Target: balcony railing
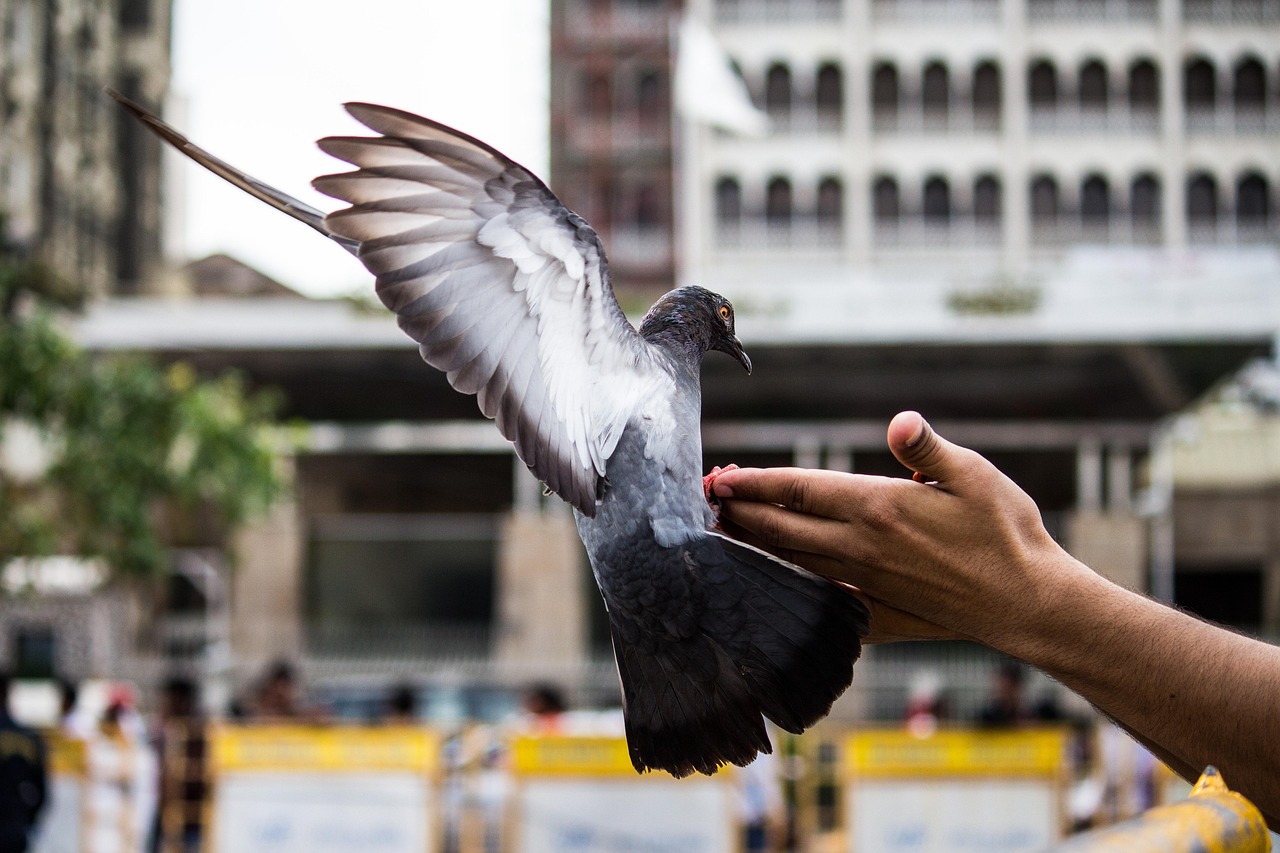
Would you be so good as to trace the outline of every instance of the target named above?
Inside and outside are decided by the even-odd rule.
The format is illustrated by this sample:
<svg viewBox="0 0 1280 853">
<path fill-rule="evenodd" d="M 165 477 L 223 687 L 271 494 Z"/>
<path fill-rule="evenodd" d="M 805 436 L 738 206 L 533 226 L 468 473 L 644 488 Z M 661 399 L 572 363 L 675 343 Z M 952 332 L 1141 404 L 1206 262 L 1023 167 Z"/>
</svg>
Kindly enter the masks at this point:
<svg viewBox="0 0 1280 853">
<path fill-rule="evenodd" d="M 879 105 L 873 110 L 873 129 L 875 133 L 890 134 L 925 134 L 998 133 L 1001 128 L 1001 116 L 999 110 L 974 109 L 969 103 L 957 102 L 945 109 L 929 109 L 917 103 L 905 103 L 894 107 Z"/>
<path fill-rule="evenodd" d="M 950 24 L 969 21 L 985 23 L 999 20 L 999 3 L 995 0 L 873 0 L 872 15 L 877 22 L 886 23 L 900 22 L 917 25 L 923 23 L 945 23 Z"/>
<path fill-rule="evenodd" d="M 1134 107 L 1121 103 L 1108 107 L 1084 107 L 1070 102 L 1053 106 L 1033 106 L 1029 112 L 1029 123 L 1032 134 L 1055 135 L 1090 134 L 1141 135 L 1156 134 L 1159 129 L 1159 113 L 1155 107 Z"/>
<path fill-rule="evenodd" d="M 720 248 L 733 249 L 801 250 L 837 250 L 843 245 L 843 231 L 840 221 L 794 216 L 785 220 L 773 219 L 757 215 L 743 218 L 739 221 L 719 221 L 716 226 L 716 239 Z"/>
<path fill-rule="evenodd" d="M 305 636 L 308 655 L 321 658 L 423 660 L 468 662 L 488 659 L 491 647 L 491 629 L 489 625 L 469 623 L 390 623 L 371 620 L 360 625 L 343 623 L 331 624 L 313 622 L 305 626 Z"/>
<path fill-rule="evenodd" d="M 617 270 L 634 274 L 653 273 L 664 273 L 673 267 L 672 240 L 668 230 L 662 227 L 616 226 L 608 234 L 606 250 L 609 264 Z"/>
<path fill-rule="evenodd" d="M 1260 106 L 1238 106 L 1232 103 L 1223 103 L 1212 107 L 1188 106 L 1185 111 L 1187 132 L 1194 135 L 1226 135 L 1251 136 L 1280 134 L 1280 108 L 1267 108 Z"/>
<path fill-rule="evenodd" d="M 1063 211 L 1056 218 L 1032 222 L 1031 236 L 1033 245 L 1050 248 L 1056 248 L 1077 245 L 1155 245 L 1162 241 L 1160 222 L 1140 220 L 1135 222 L 1132 218 L 1121 214 L 1114 215 L 1108 218 L 1083 220 L 1078 213 Z"/>
<path fill-rule="evenodd" d="M 619 113 L 608 116 L 575 121 L 570 124 L 570 141 L 576 150 L 585 152 L 606 151 L 663 151 L 670 148 L 671 138 L 669 124 L 665 116 L 642 115 L 638 113 Z"/>
<path fill-rule="evenodd" d="M 1280 23 L 1280 5 L 1273 0 L 1184 0 L 1183 9 L 1184 20 L 1188 22 L 1209 24 L 1250 26 Z"/>
<path fill-rule="evenodd" d="M 594 8 L 586 2 L 571 3 L 566 10 L 566 29 L 571 37 L 580 41 L 607 40 L 650 41 L 665 45 L 669 37 L 669 9 L 662 3 L 613 3 L 604 8 Z"/>
<path fill-rule="evenodd" d="M 835 22 L 841 19 L 842 5 L 840 0 L 716 0 L 714 10 L 716 22 L 722 24 L 777 24 Z"/>
<path fill-rule="evenodd" d="M 1191 220 L 1187 227 L 1187 241 L 1194 245 L 1273 245 L 1280 244 L 1280 216 L 1273 216 L 1262 219 L 1249 219 L 1242 221 L 1225 213 L 1217 221 Z"/>
<path fill-rule="evenodd" d="M 1137 23 L 1154 24 L 1157 19 L 1157 0 L 1029 0 L 1027 7 L 1028 18 L 1033 22 L 1091 23 Z"/>
<path fill-rule="evenodd" d="M 770 132 L 775 135 L 782 134 L 796 135 L 803 134 L 835 134 L 841 131 L 843 123 L 841 110 L 820 109 L 811 104 L 794 105 L 788 110 L 769 110 Z"/>
<path fill-rule="evenodd" d="M 1001 226 L 997 219 L 978 219 L 974 217 L 957 215 L 946 219 L 938 218 L 925 218 L 918 214 L 907 214 L 894 219 L 884 218 L 875 220 L 873 234 L 874 246 L 877 251 L 906 249 L 915 250 L 980 248 L 997 246 L 1001 239 Z"/>
</svg>

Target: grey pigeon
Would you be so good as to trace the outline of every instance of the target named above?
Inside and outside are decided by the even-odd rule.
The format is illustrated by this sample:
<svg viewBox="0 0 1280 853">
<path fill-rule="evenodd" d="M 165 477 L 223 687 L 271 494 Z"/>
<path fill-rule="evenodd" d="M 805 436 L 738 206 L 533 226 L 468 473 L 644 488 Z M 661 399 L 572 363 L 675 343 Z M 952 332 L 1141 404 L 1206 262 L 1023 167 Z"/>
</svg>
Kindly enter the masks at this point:
<svg viewBox="0 0 1280 853">
<path fill-rule="evenodd" d="M 157 133 L 199 163 L 348 248 L 376 277 L 378 294 L 429 364 L 445 372 L 454 389 L 473 395 L 532 472 L 571 506 L 607 609 L 620 678 L 629 753 L 636 770 L 663 769 L 680 778 L 694 771 L 710 774 L 726 762 L 744 766 L 770 747 L 762 716 L 797 734 L 821 719 L 848 685 L 870 620 L 866 608 L 847 588 L 720 534 L 702 488 L 699 373 L 704 354 L 716 349 L 751 367 L 737 337 L 730 301 L 699 287 L 683 287 L 661 297 L 635 330 L 612 294 L 604 250 L 592 227 L 569 211 L 535 175 L 484 143 L 434 121 L 382 106 L 349 103 L 346 110 L 379 136 L 323 138 L 318 146 L 357 170 L 318 178 L 314 187 L 351 205 L 326 215 L 203 152 L 147 111 L 116 96 Z"/>
</svg>

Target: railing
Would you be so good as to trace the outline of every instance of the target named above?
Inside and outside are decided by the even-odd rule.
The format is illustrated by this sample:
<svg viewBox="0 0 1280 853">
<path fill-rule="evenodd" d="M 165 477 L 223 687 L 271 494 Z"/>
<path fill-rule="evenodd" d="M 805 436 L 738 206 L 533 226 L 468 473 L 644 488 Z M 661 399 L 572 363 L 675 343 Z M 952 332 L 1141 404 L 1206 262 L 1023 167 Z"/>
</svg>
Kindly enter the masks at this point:
<svg viewBox="0 0 1280 853">
<path fill-rule="evenodd" d="M 665 114 L 650 116 L 637 113 L 616 113 L 607 117 L 595 118 L 572 122 L 570 126 L 570 141 L 574 148 L 580 151 L 641 151 L 645 150 L 664 151 L 671 147 L 670 127 Z"/>
<path fill-rule="evenodd" d="M 995 0 L 874 0 L 872 7 L 872 18 L 878 22 L 885 23 L 899 22 L 915 24 L 944 22 L 948 24 L 967 21 L 989 23 L 999 19 L 999 3 Z"/>
<path fill-rule="evenodd" d="M 1272 0 L 1184 0 L 1183 9 L 1184 20 L 1188 22 L 1213 24 L 1250 26 L 1280 22 L 1280 6 Z"/>
<path fill-rule="evenodd" d="M 350 659 L 378 659 L 452 661 L 464 662 L 486 660 L 490 655 L 491 629 L 488 625 L 465 623 L 401 623 L 327 624 L 314 622 L 305 626 L 306 649 L 309 656 Z"/>
<path fill-rule="evenodd" d="M 673 260 L 671 235 L 667 229 L 658 227 L 651 228 L 616 226 L 609 233 L 607 241 L 607 258 L 612 267 L 634 273 L 641 272 L 661 272 L 672 268 Z"/>
<path fill-rule="evenodd" d="M 875 222 L 873 236 L 876 250 L 917 249 L 948 249 L 997 246 L 1001 239 L 1001 227 L 998 219 L 988 219 L 980 220 L 970 216 L 953 216 L 948 219 L 927 219 L 919 215 L 905 215 L 895 219 L 879 219 Z"/>
<path fill-rule="evenodd" d="M 580 40 L 627 40 L 656 41 L 665 44 L 668 37 L 668 23 L 671 12 L 664 3 L 612 3 L 606 8 L 595 8 L 584 2 L 570 4 L 566 11 L 566 27 L 571 37 Z"/>
<path fill-rule="evenodd" d="M 1280 243 L 1280 217 L 1273 216 L 1267 219 L 1249 220 L 1242 221 L 1224 212 L 1221 218 L 1216 221 L 1193 220 L 1188 223 L 1187 232 L 1188 242 L 1192 244 L 1229 245 L 1263 245 Z"/>
<path fill-rule="evenodd" d="M 1115 23 L 1139 23 L 1154 24 L 1157 19 L 1157 0 L 1029 0 L 1027 7 L 1028 18 L 1032 22 Z"/>
<path fill-rule="evenodd" d="M 1232 103 L 1225 103 L 1214 106 L 1188 106 L 1185 112 L 1187 132 L 1194 135 L 1280 135 L 1280 108 L 1267 109 L 1263 106 L 1238 106 Z"/>
<path fill-rule="evenodd" d="M 835 134 L 841 131 L 843 124 L 842 112 L 837 109 L 819 108 L 811 104 L 792 105 L 789 110 L 773 110 L 768 113 L 770 121 L 770 131 L 772 135 L 791 134 Z"/>
<path fill-rule="evenodd" d="M 721 221 L 716 224 L 716 240 L 720 249 L 810 250 L 839 249 L 843 243 L 842 224 L 837 220 L 819 220 L 814 217 L 792 217 L 788 219 L 770 220 L 763 216 L 744 217 L 738 222 Z"/>
<path fill-rule="evenodd" d="M 885 134 L 999 133 L 1001 127 L 1001 117 L 999 109 L 974 109 L 969 103 L 958 101 L 945 108 L 927 108 L 917 103 L 902 103 L 896 106 L 877 105 L 873 111 L 873 132 Z"/>
<path fill-rule="evenodd" d="M 1044 247 L 1061 247 L 1084 244 L 1127 245 L 1154 245 L 1160 243 L 1163 237 L 1159 221 L 1135 221 L 1128 216 L 1114 215 L 1106 219 L 1082 220 L 1078 212 L 1063 211 L 1053 220 L 1032 222 L 1031 235 L 1033 245 Z"/>
<path fill-rule="evenodd" d="M 841 20 L 842 8 L 841 0 L 716 0 L 714 12 L 716 22 L 722 24 L 779 24 L 833 22 Z"/>
<path fill-rule="evenodd" d="M 1033 105 L 1029 112 L 1029 127 L 1033 134 L 1057 135 L 1098 133 L 1113 134 L 1153 135 L 1159 132 L 1159 113 L 1156 107 L 1133 107 L 1121 102 L 1105 107 L 1090 107 L 1068 102 L 1050 106 Z"/>
</svg>

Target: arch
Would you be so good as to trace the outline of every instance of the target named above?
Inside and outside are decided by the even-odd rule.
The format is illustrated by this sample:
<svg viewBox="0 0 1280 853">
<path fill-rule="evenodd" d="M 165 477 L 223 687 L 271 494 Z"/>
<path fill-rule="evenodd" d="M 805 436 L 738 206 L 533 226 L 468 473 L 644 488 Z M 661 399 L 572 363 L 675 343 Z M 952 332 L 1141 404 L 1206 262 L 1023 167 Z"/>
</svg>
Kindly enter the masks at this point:
<svg viewBox="0 0 1280 853">
<path fill-rule="evenodd" d="M 872 75 L 872 103 L 874 111 L 883 111 L 896 110 L 899 106 L 901 94 L 900 87 L 900 77 L 896 66 L 888 62 L 880 62 L 874 67 Z"/>
<path fill-rule="evenodd" d="M 820 112 L 827 113 L 837 113 L 842 110 L 844 93 L 843 78 L 842 70 L 838 64 L 833 62 L 828 62 L 820 65 L 817 71 L 815 87 L 815 105 Z"/>
<path fill-rule="evenodd" d="M 931 61 L 925 66 L 922 77 L 922 102 L 925 110 L 933 112 L 942 112 L 947 110 L 950 103 L 951 93 L 950 72 L 946 65 L 939 61 Z"/>
<path fill-rule="evenodd" d="M 586 78 L 584 89 L 584 105 L 588 114 L 599 116 L 606 116 L 612 113 L 613 104 L 611 80 L 607 72 L 593 72 Z"/>
<path fill-rule="evenodd" d="M 1268 223 L 1271 215 L 1271 195 L 1268 179 L 1258 171 L 1250 171 L 1240 176 L 1236 185 L 1236 212 L 1237 222 L 1242 225 L 1256 225 Z"/>
<path fill-rule="evenodd" d="M 923 215 L 926 221 L 937 222 L 944 222 L 949 221 L 951 214 L 951 194 L 949 184 L 945 178 L 937 175 L 926 178 L 923 189 Z"/>
<path fill-rule="evenodd" d="M 1236 108 L 1262 109 L 1267 103 L 1267 77 L 1264 65 L 1255 57 L 1250 56 L 1240 60 L 1233 69 L 1233 101 Z"/>
<path fill-rule="evenodd" d="M 728 176 L 722 176 L 717 181 L 715 187 L 715 214 L 717 222 L 721 224 L 735 224 L 740 221 L 742 212 L 742 193 L 740 184 L 736 178 Z"/>
<path fill-rule="evenodd" d="M 1128 70 L 1128 99 L 1130 108 L 1152 110 L 1158 107 L 1160 91 L 1159 72 L 1154 62 L 1146 57 L 1132 63 Z"/>
<path fill-rule="evenodd" d="M 994 61 L 986 59 L 975 66 L 972 78 L 972 105 L 975 112 L 991 114 L 999 112 L 1001 105 L 1001 94 L 1002 90 L 999 65 Z"/>
<path fill-rule="evenodd" d="M 1033 178 L 1030 187 L 1031 217 L 1034 223 L 1045 223 L 1055 221 L 1059 212 L 1060 197 L 1059 188 L 1056 180 L 1051 175 L 1043 174 Z"/>
<path fill-rule="evenodd" d="M 642 229 L 649 229 L 654 228 L 661 224 L 661 211 L 662 207 L 660 194 L 657 187 L 649 182 L 638 187 L 635 194 L 633 204 L 633 221 L 636 226 Z"/>
<path fill-rule="evenodd" d="M 1184 87 L 1184 102 L 1188 107 L 1210 109 L 1216 105 L 1217 96 L 1216 69 L 1209 59 L 1201 56 L 1188 58 L 1184 65 L 1183 75 Z"/>
<path fill-rule="evenodd" d="M 1097 174 L 1091 174 L 1084 179 L 1081 185 L 1080 210 L 1082 221 L 1093 224 L 1104 223 L 1111 217 L 1111 197 L 1109 183 L 1104 176 Z"/>
<path fill-rule="evenodd" d="M 1214 177 L 1206 172 L 1196 172 L 1188 178 L 1186 190 L 1186 215 L 1189 222 L 1204 225 L 1210 225 L 1217 222 L 1219 204 L 1217 183 Z"/>
<path fill-rule="evenodd" d="M 817 220 L 820 225 L 833 225 L 841 223 L 843 219 L 843 184 L 839 178 L 832 176 L 826 176 L 818 184 L 816 215 Z"/>
<path fill-rule="evenodd" d="M 789 67 L 781 63 L 770 64 L 766 74 L 765 101 L 766 110 L 772 113 L 786 113 L 790 111 L 792 99 L 792 75 Z"/>
<path fill-rule="evenodd" d="M 1153 173 L 1142 173 L 1133 179 L 1130 188 L 1130 196 L 1129 205 L 1131 218 L 1134 225 L 1152 225 L 1159 221 L 1161 209 L 1161 187 L 1158 179 Z"/>
<path fill-rule="evenodd" d="M 776 176 L 769 180 L 766 190 L 766 221 L 772 225 L 782 225 L 790 223 L 793 211 L 793 194 L 791 182 L 786 177 Z"/>
<path fill-rule="evenodd" d="M 1081 107 L 1091 109 L 1104 109 L 1108 106 L 1109 86 L 1108 75 L 1106 67 L 1100 60 L 1092 59 L 1082 64 L 1079 70 L 1078 96 Z"/>
<path fill-rule="evenodd" d="M 873 183 L 873 214 L 876 222 L 895 222 L 899 219 L 901 212 L 901 199 L 899 185 L 894 178 L 887 176 L 882 176 Z"/>
<path fill-rule="evenodd" d="M 1001 216 L 1002 211 L 1001 194 L 1001 185 L 998 177 L 990 174 L 979 175 L 975 181 L 973 189 L 973 214 L 976 219 L 983 222 L 992 222 L 998 220 Z"/>
<path fill-rule="evenodd" d="M 1028 71 L 1028 93 L 1030 102 L 1033 107 L 1056 107 L 1059 87 L 1057 71 L 1054 65 L 1048 60 L 1042 59 L 1033 62 Z"/>
<path fill-rule="evenodd" d="M 638 76 L 636 84 L 636 102 L 639 113 L 646 118 L 652 118 L 664 113 L 662 77 L 658 71 L 651 69 L 644 69 Z"/>
</svg>

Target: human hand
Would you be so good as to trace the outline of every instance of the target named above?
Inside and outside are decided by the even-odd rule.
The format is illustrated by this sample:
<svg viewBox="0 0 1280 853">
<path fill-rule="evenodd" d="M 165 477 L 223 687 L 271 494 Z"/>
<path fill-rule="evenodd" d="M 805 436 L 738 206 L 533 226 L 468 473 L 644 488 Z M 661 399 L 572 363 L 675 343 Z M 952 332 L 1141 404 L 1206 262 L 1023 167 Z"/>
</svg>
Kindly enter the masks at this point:
<svg viewBox="0 0 1280 853">
<path fill-rule="evenodd" d="M 912 480 L 797 469 L 743 469 L 719 474 L 712 488 L 721 501 L 724 530 L 811 570 L 855 586 L 871 600 L 873 640 L 964 636 L 1007 650 L 1018 648 L 1018 640 L 1030 636 L 1041 609 L 1060 605 L 1058 581 L 1091 571 L 1071 558 L 1051 539 L 1031 498 L 982 456 L 938 437 L 918 413 L 904 412 L 895 417 L 888 428 L 888 445 L 896 457 L 914 473 Z"/>
</svg>

